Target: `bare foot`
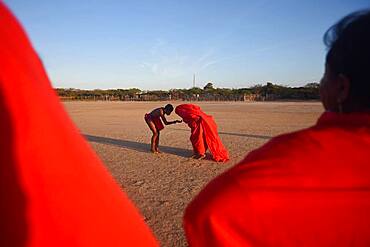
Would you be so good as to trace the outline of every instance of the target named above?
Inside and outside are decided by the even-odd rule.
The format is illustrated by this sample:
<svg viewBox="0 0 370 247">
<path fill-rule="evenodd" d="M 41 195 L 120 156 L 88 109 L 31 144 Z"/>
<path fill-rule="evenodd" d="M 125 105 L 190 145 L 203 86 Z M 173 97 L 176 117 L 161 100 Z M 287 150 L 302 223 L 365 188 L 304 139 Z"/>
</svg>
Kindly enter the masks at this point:
<svg viewBox="0 0 370 247">
<path fill-rule="evenodd" d="M 158 149 L 157 148 L 156 153 L 163 153 Z"/>
<path fill-rule="evenodd" d="M 206 155 L 204 154 L 202 155 L 201 155 L 196 159 L 200 160 L 204 160 L 202 159 L 206 158 Z"/>
<path fill-rule="evenodd" d="M 201 155 L 199 154 L 195 154 L 197 155 L 193 155 L 193 158 L 199 160 L 201 160 L 205 158 L 207 156 L 205 154 Z"/>
<path fill-rule="evenodd" d="M 159 152 L 156 150 L 151 150 L 153 149 L 149 150 L 154 154 L 158 154 Z"/>
</svg>

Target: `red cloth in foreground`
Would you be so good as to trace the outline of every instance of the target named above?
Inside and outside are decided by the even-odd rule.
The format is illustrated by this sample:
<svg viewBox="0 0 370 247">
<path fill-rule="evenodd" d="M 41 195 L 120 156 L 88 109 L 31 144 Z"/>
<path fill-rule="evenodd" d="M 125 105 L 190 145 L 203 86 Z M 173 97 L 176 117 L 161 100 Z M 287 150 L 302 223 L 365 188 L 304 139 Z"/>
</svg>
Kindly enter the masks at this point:
<svg viewBox="0 0 370 247">
<path fill-rule="evenodd" d="M 308 129 L 276 137 L 260 148 L 252 152 L 240 163 L 209 183 L 191 203 L 187 208 L 184 218 L 184 226 L 190 246 L 355 246 L 370 246 L 370 114 L 346 114 L 324 113 L 316 125 Z"/>
<path fill-rule="evenodd" d="M 144 119 L 147 121 L 152 121 L 154 124 L 157 130 L 158 131 L 162 131 L 160 130 L 164 129 L 164 126 L 160 118 L 161 117 L 152 117 L 150 113 L 146 113 Z"/>
<path fill-rule="evenodd" d="M 175 111 L 191 129 L 191 135 L 190 139 L 195 153 L 203 155 L 206 151 L 208 147 L 214 160 L 223 162 L 229 160 L 229 155 L 226 149 L 223 145 L 219 137 L 216 124 L 212 116 L 208 115 L 201 111 L 200 107 L 196 105 L 190 104 L 183 104 L 176 107 Z"/>
<path fill-rule="evenodd" d="M 113 179 L 107 170 L 99 160 L 66 114 L 50 84 L 41 62 L 29 42 L 21 27 L 1 1 L 0 3 L 0 152 L 0 246 L 27 246 L 31 247 L 68 246 L 90 247 L 95 246 L 157 246 L 156 241 L 137 210 Z"/>
</svg>

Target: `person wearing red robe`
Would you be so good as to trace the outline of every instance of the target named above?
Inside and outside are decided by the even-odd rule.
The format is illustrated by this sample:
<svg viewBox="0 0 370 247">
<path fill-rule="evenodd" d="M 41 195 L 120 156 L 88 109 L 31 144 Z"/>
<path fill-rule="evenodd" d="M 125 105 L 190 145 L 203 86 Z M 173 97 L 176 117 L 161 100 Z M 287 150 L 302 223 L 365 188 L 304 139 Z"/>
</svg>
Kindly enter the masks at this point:
<svg viewBox="0 0 370 247">
<path fill-rule="evenodd" d="M 307 129 L 275 137 L 262 147 L 251 152 L 244 160 L 209 183 L 187 207 L 184 217 L 184 227 L 189 246 L 348 246 L 370 246 L 370 58 L 370 11 L 363 11 L 347 16 L 330 29 L 324 37 L 329 49 L 326 59 L 326 70 L 320 84 L 321 97 L 325 110 L 314 126 Z"/>
<path fill-rule="evenodd" d="M 209 149 L 215 161 L 224 162 L 229 160 L 229 156 L 228 152 L 222 143 L 217 130 L 217 126 L 212 116 L 206 114 L 201 110 L 199 106 L 192 104 L 182 104 L 176 107 L 175 111 L 191 129 L 191 134 L 190 138 L 193 148 L 195 158 L 201 159 L 205 157 L 205 153 L 207 149 Z"/>
<path fill-rule="evenodd" d="M 52 87 L 40 60 L 19 23 L 1 1 L 0 3 L 0 152 L 0 246 L 21 247 L 77 246 L 81 247 L 106 246 L 159 246 L 140 214 L 91 149 L 67 115 Z"/>
</svg>

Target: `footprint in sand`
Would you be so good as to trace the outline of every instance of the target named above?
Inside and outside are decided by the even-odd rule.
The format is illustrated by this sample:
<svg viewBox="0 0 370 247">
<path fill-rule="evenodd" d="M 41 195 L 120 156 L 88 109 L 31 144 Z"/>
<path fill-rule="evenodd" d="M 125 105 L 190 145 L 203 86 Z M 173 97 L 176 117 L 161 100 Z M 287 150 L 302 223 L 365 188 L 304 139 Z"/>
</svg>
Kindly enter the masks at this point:
<svg viewBox="0 0 370 247">
<path fill-rule="evenodd" d="M 139 187 L 141 187 L 145 182 L 142 180 L 138 180 L 140 181 L 136 181 L 132 184 Z"/>
</svg>

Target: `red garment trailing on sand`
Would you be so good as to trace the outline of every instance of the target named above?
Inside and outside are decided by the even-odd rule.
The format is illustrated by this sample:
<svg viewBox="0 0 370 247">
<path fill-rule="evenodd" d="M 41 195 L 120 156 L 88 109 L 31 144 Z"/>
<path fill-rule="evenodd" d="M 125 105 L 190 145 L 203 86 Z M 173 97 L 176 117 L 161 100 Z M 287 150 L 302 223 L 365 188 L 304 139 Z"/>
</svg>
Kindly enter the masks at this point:
<svg viewBox="0 0 370 247">
<path fill-rule="evenodd" d="M 147 121 L 151 120 L 154 124 L 157 130 L 159 131 L 165 128 L 164 127 L 164 126 L 160 118 L 161 117 L 152 117 L 150 113 L 146 113 L 144 119 Z"/>
<path fill-rule="evenodd" d="M 260 148 L 252 152 L 240 163 L 209 183 L 191 203 L 186 210 L 184 218 L 184 226 L 190 246 L 341 246 L 370 246 L 370 114 L 362 113 L 346 114 L 324 113 L 314 127 L 301 131 L 276 137 Z"/>
<path fill-rule="evenodd" d="M 190 139 L 193 146 L 194 152 L 203 155 L 206 151 L 208 147 L 214 160 L 223 162 L 229 160 L 229 155 L 227 151 L 223 145 L 218 135 L 217 126 L 212 116 L 208 115 L 201 111 L 200 107 L 192 104 L 183 104 L 176 107 L 175 111 L 191 129 L 191 135 Z"/>
<path fill-rule="evenodd" d="M 32 47 L 22 28 L 0 0 L 0 151 L 0 246 L 26 246 L 30 247 L 67 246 L 89 247 L 94 246 L 157 246 L 156 241 L 137 210 L 113 179 L 107 170 L 98 159 L 65 112 L 50 84 L 41 62 Z"/>
</svg>

